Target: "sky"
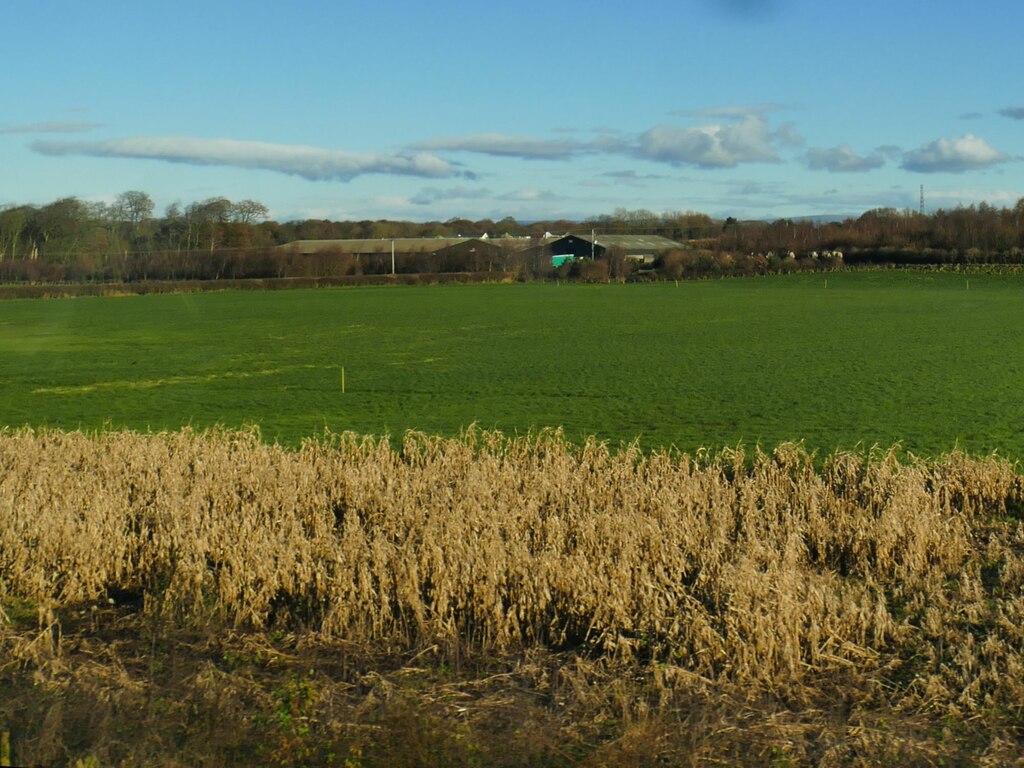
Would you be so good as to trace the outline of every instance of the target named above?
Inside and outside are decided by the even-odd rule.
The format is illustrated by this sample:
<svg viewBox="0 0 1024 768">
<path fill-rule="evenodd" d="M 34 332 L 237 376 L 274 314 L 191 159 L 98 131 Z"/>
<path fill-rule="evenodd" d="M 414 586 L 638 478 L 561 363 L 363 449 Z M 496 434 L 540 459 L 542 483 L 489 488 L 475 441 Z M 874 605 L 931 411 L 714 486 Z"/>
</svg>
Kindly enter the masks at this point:
<svg viewBox="0 0 1024 768">
<path fill-rule="evenodd" d="M 339 220 L 583 219 L 625 208 L 664 213 L 689 210 L 743 219 L 854 214 L 881 207 L 917 210 L 923 184 L 926 211 L 980 203 L 1012 207 L 1024 194 L 1024 4 L 1017 0 L 601 0 L 532 0 L 494 4 L 436 0 L 143 1 L 5 0 L 0 78 L 0 206 L 48 203 L 67 196 L 107 203 L 128 189 L 148 192 L 159 216 L 169 207 L 220 197 L 258 200 L 280 221 L 311 218 Z"/>
</svg>

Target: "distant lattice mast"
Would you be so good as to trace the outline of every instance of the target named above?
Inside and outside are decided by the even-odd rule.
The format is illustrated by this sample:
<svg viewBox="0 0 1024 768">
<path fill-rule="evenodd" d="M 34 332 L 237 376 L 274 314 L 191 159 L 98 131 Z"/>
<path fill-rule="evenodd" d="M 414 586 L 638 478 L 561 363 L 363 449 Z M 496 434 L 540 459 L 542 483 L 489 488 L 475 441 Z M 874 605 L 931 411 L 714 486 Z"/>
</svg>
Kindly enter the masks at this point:
<svg viewBox="0 0 1024 768">
<path fill-rule="evenodd" d="M 920 186 L 920 194 L 919 211 L 921 215 L 924 215 L 924 186 L 922 183 Z"/>
</svg>

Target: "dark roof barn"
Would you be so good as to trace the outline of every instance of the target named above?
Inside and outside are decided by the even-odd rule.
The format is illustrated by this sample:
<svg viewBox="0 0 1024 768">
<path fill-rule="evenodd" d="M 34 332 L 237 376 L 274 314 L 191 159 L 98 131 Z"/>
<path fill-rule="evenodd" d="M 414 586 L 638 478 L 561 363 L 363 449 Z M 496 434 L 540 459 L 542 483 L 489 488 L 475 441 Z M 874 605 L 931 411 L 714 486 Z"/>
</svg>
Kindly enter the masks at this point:
<svg viewBox="0 0 1024 768">
<path fill-rule="evenodd" d="M 601 258 L 607 251 L 612 249 L 622 252 L 626 258 L 648 260 L 670 251 L 685 248 L 682 244 L 664 237 L 649 235 L 608 235 L 600 234 L 595 236 L 587 235 L 567 235 L 551 242 L 546 245 L 553 257 L 562 256 L 572 256 L 576 258 Z"/>
</svg>

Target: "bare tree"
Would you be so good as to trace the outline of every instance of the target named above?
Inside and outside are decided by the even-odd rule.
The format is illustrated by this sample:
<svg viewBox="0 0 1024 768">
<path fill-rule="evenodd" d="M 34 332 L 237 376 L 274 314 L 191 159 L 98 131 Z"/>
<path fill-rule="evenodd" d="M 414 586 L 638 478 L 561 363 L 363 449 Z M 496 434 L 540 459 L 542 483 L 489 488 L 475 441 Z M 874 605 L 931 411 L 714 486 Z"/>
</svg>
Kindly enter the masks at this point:
<svg viewBox="0 0 1024 768">
<path fill-rule="evenodd" d="M 238 202 L 231 205 L 231 216 L 233 221 L 244 224 L 252 224 L 258 221 L 267 219 L 269 215 L 269 209 L 263 204 L 257 201 L 250 199 L 246 199 Z"/>
<path fill-rule="evenodd" d="M 130 223 L 133 234 L 137 231 L 140 225 L 151 217 L 154 209 L 154 203 L 147 193 L 136 190 L 120 193 L 115 200 L 114 209 L 122 220 Z"/>
<path fill-rule="evenodd" d="M 27 217 L 25 207 L 19 208 L 10 208 L 0 211 L 0 260 L 4 259 L 9 251 L 11 260 L 16 258 L 21 237 L 27 223 Z"/>
</svg>

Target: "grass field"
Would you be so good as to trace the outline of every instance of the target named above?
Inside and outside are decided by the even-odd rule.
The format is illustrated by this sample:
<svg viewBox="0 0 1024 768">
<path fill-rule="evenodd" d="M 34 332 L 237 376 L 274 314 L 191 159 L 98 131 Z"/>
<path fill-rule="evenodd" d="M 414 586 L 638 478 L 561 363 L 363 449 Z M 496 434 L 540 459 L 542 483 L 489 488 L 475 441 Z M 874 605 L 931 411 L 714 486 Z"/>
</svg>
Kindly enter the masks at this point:
<svg viewBox="0 0 1024 768">
<path fill-rule="evenodd" d="M 633 768 L 652 765 L 852 766 L 1018 765 L 1024 748 L 1024 477 L 1023 276 L 874 272 L 638 285 L 502 285 L 363 288 L 0 301 L 0 764 L 218 766 Z M 616 448 L 635 437 L 643 448 L 713 449 L 695 456 Z M 257 424 L 271 445 L 252 432 L 173 430 Z M 897 442 L 925 459 L 894 450 L 833 452 Z M 560 424 L 566 431 L 513 438 L 506 435 Z M 3 429 L 25 423 L 61 429 Z"/>
<path fill-rule="evenodd" d="M 509 285 L 354 288 L 267 292 L 239 292 L 0 302 L 0 424 L 147 430 L 259 424 L 266 439 L 291 445 L 327 430 L 398 434 L 411 429 L 452 436 L 469 423 L 513 433 L 560 425 L 572 441 L 591 434 L 615 444 L 639 438 L 643 447 L 712 448 L 803 440 L 809 449 L 821 451 L 898 442 L 911 451 L 929 455 L 959 447 L 970 452 L 1024 457 L 1024 277 L 888 272 L 875 272 L 633 285 Z"/>
</svg>

